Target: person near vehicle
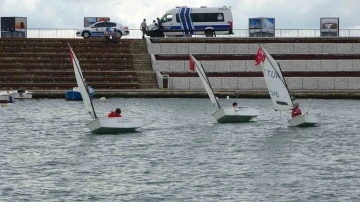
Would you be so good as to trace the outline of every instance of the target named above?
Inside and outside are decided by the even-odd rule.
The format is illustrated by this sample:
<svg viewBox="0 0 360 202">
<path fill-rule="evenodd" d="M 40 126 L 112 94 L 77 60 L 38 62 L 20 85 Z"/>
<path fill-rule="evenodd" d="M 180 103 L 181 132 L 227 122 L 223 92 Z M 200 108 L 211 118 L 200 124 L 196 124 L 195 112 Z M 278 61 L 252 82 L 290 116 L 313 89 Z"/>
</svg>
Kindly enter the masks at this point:
<svg viewBox="0 0 360 202">
<path fill-rule="evenodd" d="M 108 116 L 109 118 L 116 117 L 123 117 L 121 116 L 121 112 L 120 108 L 117 108 L 116 110 L 109 113 Z"/>
<path fill-rule="evenodd" d="M 111 32 L 110 27 L 108 27 L 105 29 L 104 36 L 106 40 L 110 40 L 110 36 Z"/>
<path fill-rule="evenodd" d="M 157 22 L 159 30 L 160 29 L 162 29 L 162 23 L 160 19 L 158 18 L 157 17 Z"/>
<path fill-rule="evenodd" d="M 144 39 L 145 37 L 147 24 L 146 23 L 146 19 L 143 19 L 143 23 L 142 21 L 140 28 L 143 34 L 142 38 Z"/>
<path fill-rule="evenodd" d="M 116 43 L 118 42 L 120 38 L 120 35 L 117 31 L 115 27 L 111 35 L 112 36 L 112 40 L 115 44 Z"/>
</svg>

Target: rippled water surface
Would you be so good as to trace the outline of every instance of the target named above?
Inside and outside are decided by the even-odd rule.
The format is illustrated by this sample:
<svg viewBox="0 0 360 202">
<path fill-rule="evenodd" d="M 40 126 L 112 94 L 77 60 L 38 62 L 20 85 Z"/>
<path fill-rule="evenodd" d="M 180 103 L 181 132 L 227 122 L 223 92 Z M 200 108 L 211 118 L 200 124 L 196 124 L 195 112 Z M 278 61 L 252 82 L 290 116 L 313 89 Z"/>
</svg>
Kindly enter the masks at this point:
<svg viewBox="0 0 360 202">
<path fill-rule="evenodd" d="M 42 99 L 36 100 L 18 101 L 10 107 L 0 109 L 0 201 L 243 201 L 360 201 L 360 195 L 360 101 L 352 100 L 298 100 L 303 110 L 312 109 L 322 113 L 322 125 L 315 128 L 291 128 L 286 125 L 289 114 L 280 114 L 271 109 L 271 102 L 268 98 L 263 100 L 241 99 L 220 99 L 223 106 L 230 106 L 233 101 L 260 109 L 261 115 L 254 122 L 242 124 L 217 124 L 210 114 L 215 110 L 208 99 L 110 99 L 106 102 L 94 101 L 98 116 L 106 116 L 109 111 L 121 106 L 124 115 L 144 117 L 146 125 L 136 133 L 117 135 L 92 135 L 84 125 L 91 117 L 85 112 L 83 102 L 71 102 L 60 99 L 52 100 Z"/>
</svg>

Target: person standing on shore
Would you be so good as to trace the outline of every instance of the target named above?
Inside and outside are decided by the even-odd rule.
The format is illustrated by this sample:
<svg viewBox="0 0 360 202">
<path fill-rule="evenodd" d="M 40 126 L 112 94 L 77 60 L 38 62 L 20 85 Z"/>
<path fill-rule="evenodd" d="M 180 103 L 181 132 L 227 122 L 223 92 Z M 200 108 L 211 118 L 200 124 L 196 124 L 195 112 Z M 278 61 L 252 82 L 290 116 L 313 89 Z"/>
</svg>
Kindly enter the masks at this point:
<svg viewBox="0 0 360 202">
<path fill-rule="evenodd" d="M 143 34 L 142 38 L 144 39 L 145 37 L 147 25 L 146 23 L 146 19 L 143 19 L 143 23 L 142 21 L 140 28 Z"/>
<path fill-rule="evenodd" d="M 104 36 L 106 40 L 106 41 L 110 41 L 111 28 L 109 27 L 108 27 L 105 29 Z"/>
<path fill-rule="evenodd" d="M 120 34 L 118 33 L 116 28 L 114 28 L 114 29 L 111 35 L 112 35 L 112 42 L 116 43 L 119 42 L 120 36 Z"/>
<path fill-rule="evenodd" d="M 162 27 L 162 22 L 158 17 L 157 20 L 158 27 L 161 31 Z"/>
</svg>

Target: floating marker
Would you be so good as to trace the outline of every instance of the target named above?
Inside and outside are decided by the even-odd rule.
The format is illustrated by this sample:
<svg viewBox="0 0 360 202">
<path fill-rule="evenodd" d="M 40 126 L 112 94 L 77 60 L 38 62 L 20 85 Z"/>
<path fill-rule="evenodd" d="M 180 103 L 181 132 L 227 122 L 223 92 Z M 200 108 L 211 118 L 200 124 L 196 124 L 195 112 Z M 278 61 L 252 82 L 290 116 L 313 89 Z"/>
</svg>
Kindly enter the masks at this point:
<svg viewBox="0 0 360 202">
<path fill-rule="evenodd" d="M 225 97 L 228 99 L 226 100 L 229 100 L 229 96 Z"/>
<path fill-rule="evenodd" d="M 106 102 L 106 98 L 105 97 L 101 97 L 100 100 L 100 101 L 105 102 Z"/>
</svg>

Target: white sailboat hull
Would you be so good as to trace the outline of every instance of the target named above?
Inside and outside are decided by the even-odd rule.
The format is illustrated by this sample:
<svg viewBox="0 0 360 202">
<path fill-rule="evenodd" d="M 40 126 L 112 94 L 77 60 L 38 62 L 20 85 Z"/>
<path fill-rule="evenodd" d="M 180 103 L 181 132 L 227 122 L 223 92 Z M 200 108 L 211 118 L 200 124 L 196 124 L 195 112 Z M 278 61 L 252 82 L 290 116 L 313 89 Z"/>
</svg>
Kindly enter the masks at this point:
<svg viewBox="0 0 360 202">
<path fill-rule="evenodd" d="M 15 92 L 17 91 L 12 91 L 14 94 L 14 99 L 32 99 L 32 92 L 24 91 L 26 92 L 22 94 Z"/>
<path fill-rule="evenodd" d="M 318 125 L 320 123 L 320 119 L 319 115 L 309 114 L 305 114 L 303 115 L 297 116 L 293 118 L 288 121 L 289 125 L 295 127 L 312 127 Z"/>
<path fill-rule="evenodd" d="M 0 103 L 9 103 L 13 102 L 11 98 L 15 98 L 14 97 L 16 93 L 14 93 L 6 91 L 0 91 Z"/>
<path fill-rule="evenodd" d="M 12 107 L 13 105 L 13 103 L 0 103 L 1 108 L 3 108 Z"/>
<path fill-rule="evenodd" d="M 92 133 L 97 134 L 109 134 L 120 133 L 133 132 L 144 125 L 143 119 L 134 117 L 120 117 L 116 118 L 98 118 L 87 123 L 86 125 Z"/>
<path fill-rule="evenodd" d="M 257 109 L 253 108 L 248 108 L 245 107 L 241 108 L 226 108 L 220 109 L 214 112 L 212 115 L 217 121 L 219 123 L 237 123 L 248 122 L 255 118 L 255 117 L 259 116 L 259 112 Z"/>
</svg>

